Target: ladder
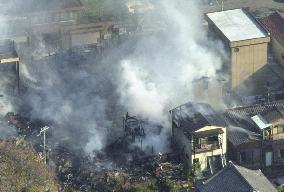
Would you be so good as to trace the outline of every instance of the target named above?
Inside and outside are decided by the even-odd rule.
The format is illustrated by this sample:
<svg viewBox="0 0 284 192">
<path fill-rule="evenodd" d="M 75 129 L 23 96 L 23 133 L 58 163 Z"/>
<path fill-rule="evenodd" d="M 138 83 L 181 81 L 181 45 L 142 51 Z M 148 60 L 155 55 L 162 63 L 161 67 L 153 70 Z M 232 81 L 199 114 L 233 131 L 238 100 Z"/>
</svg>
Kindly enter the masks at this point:
<svg viewBox="0 0 284 192">
<path fill-rule="evenodd" d="M 222 135 L 218 137 L 219 145 L 221 149 L 221 157 L 222 167 L 225 167 L 227 163 L 226 162 L 226 158 L 224 153 L 223 152 L 223 148 L 222 143 L 223 139 Z"/>
</svg>

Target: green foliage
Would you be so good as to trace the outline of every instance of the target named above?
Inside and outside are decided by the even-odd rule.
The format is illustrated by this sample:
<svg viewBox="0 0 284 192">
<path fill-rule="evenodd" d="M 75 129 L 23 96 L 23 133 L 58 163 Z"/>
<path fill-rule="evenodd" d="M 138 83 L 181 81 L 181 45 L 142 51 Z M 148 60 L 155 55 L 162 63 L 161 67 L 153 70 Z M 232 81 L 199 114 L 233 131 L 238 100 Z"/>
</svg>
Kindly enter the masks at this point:
<svg viewBox="0 0 284 192">
<path fill-rule="evenodd" d="M 183 182 L 174 180 L 167 178 L 166 180 L 166 184 L 171 192 L 178 192 L 184 189 L 188 190 L 189 189 L 192 187 L 192 183 L 188 180 L 187 182 Z"/>
<path fill-rule="evenodd" d="M 125 0 L 81 0 L 84 5 L 86 10 L 82 16 L 82 17 L 87 18 L 99 19 L 106 20 L 110 19 L 115 20 L 120 20 L 126 18 L 128 14 L 128 11 Z"/>
<path fill-rule="evenodd" d="M 142 184 L 136 184 L 134 185 L 133 185 L 131 189 L 128 191 L 135 192 L 156 192 L 159 190 L 153 189 L 152 190 L 149 186 Z"/>
<path fill-rule="evenodd" d="M 44 164 L 37 154 L 32 148 L 22 140 L 13 140 L 11 141 L 0 141 L 0 186 L 1 192 L 19 191 L 20 192 L 43 192 L 47 191 L 52 192 L 58 192 L 58 187 L 53 175 Z"/>
<path fill-rule="evenodd" d="M 284 192 L 284 187 L 280 186 L 277 186 L 276 188 L 278 192 Z"/>
<path fill-rule="evenodd" d="M 201 169 L 201 165 L 198 161 L 197 163 L 193 163 L 192 165 L 192 169 L 195 170 L 200 170 Z"/>
</svg>

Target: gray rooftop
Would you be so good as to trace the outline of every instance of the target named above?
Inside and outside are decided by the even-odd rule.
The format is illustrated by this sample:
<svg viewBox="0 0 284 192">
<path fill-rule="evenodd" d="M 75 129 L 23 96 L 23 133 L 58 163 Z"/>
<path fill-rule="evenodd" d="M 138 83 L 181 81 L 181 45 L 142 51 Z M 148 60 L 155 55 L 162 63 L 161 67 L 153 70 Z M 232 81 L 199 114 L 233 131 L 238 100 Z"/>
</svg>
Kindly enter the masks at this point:
<svg viewBox="0 0 284 192">
<path fill-rule="evenodd" d="M 284 100 L 278 100 L 280 101 L 275 101 L 267 103 L 263 103 L 252 105 L 234 108 L 226 110 L 223 116 L 227 124 L 233 126 L 237 127 L 241 127 L 247 130 L 252 132 L 259 133 L 260 131 L 259 127 L 256 124 L 251 118 L 252 117 L 256 115 L 260 115 L 266 119 L 268 121 L 272 121 L 277 120 L 281 118 L 284 118 Z"/>
<path fill-rule="evenodd" d="M 209 104 L 203 103 L 188 102 L 188 103 L 182 105 L 172 110 L 171 110 L 173 118 L 173 125 L 174 123 L 176 127 L 183 129 L 183 132 L 188 136 L 189 136 L 194 132 L 206 126 L 215 126 L 226 127 L 226 124 L 224 120 Z"/>
<path fill-rule="evenodd" d="M 275 192 L 277 191 L 274 187 L 269 181 L 263 174 L 260 170 L 252 170 L 239 166 L 235 165 L 230 161 L 227 166 L 222 170 L 204 182 L 197 185 L 197 191 L 202 192 L 211 192 L 215 191 L 222 192 L 251 192 L 255 191 L 260 192 Z"/>
<path fill-rule="evenodd" d="M 207 13 L 207 16 L 214 24 L 227 38 L 230 42 L 237 41 L 259 38 L 267 37 L 268 36 L 264 29 L 247 13 L 242 9 L 233 9 L 235 10 L 231 10 L 209 13 Z"/>
<path fill-rule="evenodd" d="M 228 135 L 228 140 L 233 144 L 231 145 L 237 146 L 251 142 L 260 142 L 261 138 L 261 135 L 250 131 L 240 127 L 229 126 L 227 127 Z"/>
</svg>

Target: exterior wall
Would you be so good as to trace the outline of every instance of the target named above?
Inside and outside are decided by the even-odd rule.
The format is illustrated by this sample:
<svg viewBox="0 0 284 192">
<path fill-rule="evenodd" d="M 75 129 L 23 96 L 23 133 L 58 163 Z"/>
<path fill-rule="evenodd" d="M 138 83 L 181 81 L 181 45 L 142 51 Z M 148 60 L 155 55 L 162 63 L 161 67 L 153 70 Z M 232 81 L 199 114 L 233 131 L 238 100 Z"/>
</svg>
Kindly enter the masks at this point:
<svg viewBox="0 0 284 192">
<path fill-rule="evenodd" d="M 217 108 L 223 107 L 223 105 L 221 101 L 223 100 L 223 90 L 224 84 L 225 82 L 218 81 L 210 79 L 199 79 L 201 80 L 196 80 L 193 84 L 193 88 L 194 100 L 197 101 L 209 103 L 212 107 Z"/>
<path fill-rule="evenodd" d="M 239 47 L 235 47 L 231 48 L 231 88 L 233 89 L 235 88 L 261 68 L 267 64 L 267 43 L 260 43 L 262 44 L 257 44 L 247 45 Z"/>
<path fill-rule="evenodd" d="M 283 47 L 276 39 L 272 38 L 272 50 L 275 57 L 278 63 L 283 67 L 284 67 L 284 59 L 283 57 L 282 59 L 282 54 L 284 58 L 284 45 Z"/>
<path fill-rule="evenodd" d="M 250 143 L 246 143 L 241 145 L 236 148 L 235 159 L 236 163 L 247 168 L 254 169 L 256 169 L 261 168 L 262 162 L 261 147 L 260 142 L 252 142 Z M 242 155 L 245 155 L 245 159 L 242 159 Z"/>
<path fill-rule="evenodd" d="M 193 164 L 193 160 L 198 158 L 201 166 L 201 171 L 208 169 L 207 164 L 207 158 L 210 157 L 218 155 L 226 154 L 227 150 L 227 133 L 226 128 L 222 128 L 223 132 L 222 137 L 223 142 L 222 145 L 222 150 L 221 148 L 219 149 L 202 152 L 198 153 L 192 154 L 192 162 Z M 202 128 L 195 132 L 198 132 L 210 130 L 217 129 L 221 128 L 222 127 L 209 126 L 205 126 L 207 127 Z"/>
<path fill-rule="evenodd" d="M 281 166 L 279 165 L 283 166 L 284 164 L 284 141 L 282 140 L 283 141 L 274 142 L 272 146 L 273 158 L 273 166 Z"/>
<path fill-rule="evenodd" d="M 179 152 L 184 163 L 185 167 L 185 169 L 188 169 L 188 172 L 191 172 L 192 162 L 191 156 L 192 148 L 192 143 L 190 139 L 186 137 L 182 130 L 173 126 L 172 134 L 173 138 L 173 141 L 175 146 Z"/>
</svg>

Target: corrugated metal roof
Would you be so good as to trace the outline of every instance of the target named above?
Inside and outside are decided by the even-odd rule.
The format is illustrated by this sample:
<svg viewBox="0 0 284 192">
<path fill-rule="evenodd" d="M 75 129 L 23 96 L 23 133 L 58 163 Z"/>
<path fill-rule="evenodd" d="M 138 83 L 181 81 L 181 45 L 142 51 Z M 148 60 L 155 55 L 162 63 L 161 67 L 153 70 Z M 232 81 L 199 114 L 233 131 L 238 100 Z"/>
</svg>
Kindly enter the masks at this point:
<svg viewBox="0 0 284 192">
<path fill-rule="evenodd" d="M 257 125 L 260 129 L 264 129 L 269 127 L 273 124 L 269 124 L 266 119 L 262 117 L 262 116 L 258 114 L 259 115 L 256 115 L 250 118 L 257 124 Z"/>
<path fill-rule="evenodd" d="M 235 10 L 220 11 L 222 12 L 207 13 L 208 18 L 212 21 L 227 38 L 231 42 L 235 41 L 239 41 L 251 39 L 267 37 L 268 36 L 264 29 L 250 16 L 242 9 L 233 9 Z"/>
</svg>

